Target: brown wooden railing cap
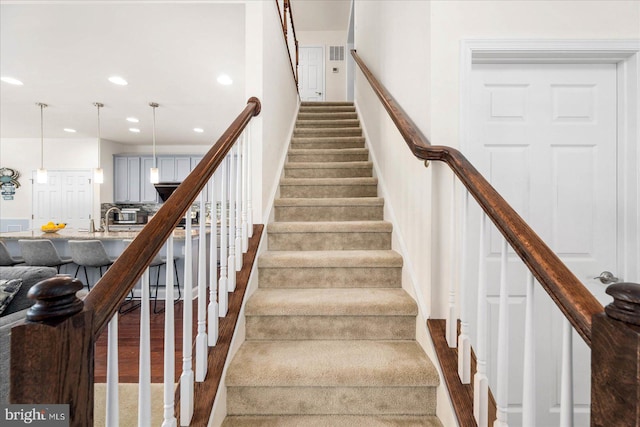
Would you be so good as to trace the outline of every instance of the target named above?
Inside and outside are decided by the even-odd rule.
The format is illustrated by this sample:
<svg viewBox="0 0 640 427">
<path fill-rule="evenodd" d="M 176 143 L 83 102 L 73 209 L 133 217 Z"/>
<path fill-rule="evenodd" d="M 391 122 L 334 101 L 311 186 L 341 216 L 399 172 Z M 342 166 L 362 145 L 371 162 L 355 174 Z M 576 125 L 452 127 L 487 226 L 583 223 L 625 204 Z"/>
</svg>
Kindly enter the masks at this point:
<svg viewBox="0 0 640 427">
<path fill-rule="evenodd" d="M 28 310 L 26 317 L 27 321 L 38 322 L 55 323 L 83 310 L 83 301 L 76 297 L 76 293 L 83 288 L 83 283 L 79 280 L 66 275 L 59 275 L 39 282 L 30 289 L 27 296 L 37 302 Z"/>
<path fill-rule="evenodd" d="M 610 285 L 605 292 L 613 297 L 614 301 L 605 307 L 605 311 L 608 316 L 617 320 L 640 326 L 640 284 L 632 283 L 618 283 Z"/>
</svg>

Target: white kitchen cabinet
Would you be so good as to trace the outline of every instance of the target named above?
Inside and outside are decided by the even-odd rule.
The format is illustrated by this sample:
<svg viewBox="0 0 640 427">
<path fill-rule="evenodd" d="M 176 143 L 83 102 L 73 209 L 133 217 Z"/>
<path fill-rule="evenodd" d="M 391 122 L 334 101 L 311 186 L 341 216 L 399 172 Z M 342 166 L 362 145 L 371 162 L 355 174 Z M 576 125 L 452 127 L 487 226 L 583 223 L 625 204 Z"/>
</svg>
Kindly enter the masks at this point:
<svg viewBox="0 0 640 427">
<path fill-rule="evenodd" d="M 141 193 L 141 162 L 139 156 L 114 156 L 114 198 L 116 203 L 121 202 L 139 202 Z"/>
<path fill-rule="evenodd" d="M 156 190 L 154 186 L 150 180 L 150 170 L 154 165 L 153 157 L 141 157 L 141 175 L 140 202 L 147 203 L 151 203 L 158 202 L 158 195 Z"/>
<path fill-rule="evenodd" d="M 191 156 L 162 156 L 158 158 L 158 163 L 160 178 L 160 182 L 182 182 L 187 177 L 191 170 Z"/>
</svg>

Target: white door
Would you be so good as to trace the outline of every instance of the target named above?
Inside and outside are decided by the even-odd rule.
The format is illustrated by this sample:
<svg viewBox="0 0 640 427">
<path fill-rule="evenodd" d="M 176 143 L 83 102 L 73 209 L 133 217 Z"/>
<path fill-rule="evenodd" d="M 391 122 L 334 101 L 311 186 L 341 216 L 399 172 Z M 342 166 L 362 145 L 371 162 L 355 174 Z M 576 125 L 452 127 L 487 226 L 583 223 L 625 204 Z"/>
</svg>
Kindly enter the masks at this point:
<svg viewBox="0 0 640 427">
<path fill-rule="evenodd" d="M 300 96 L 302 101 L 324 101 L 324 47 L 300 47 L 299 52 L 299 84 Z"/>
<path fill-rule="evenodd" d="M 92 174 L 90 170 L 68 171 L 56 171 L 48 170 L 48 182 L 44 184 L 38 184 L 34 178 L 33 193 L 33 222 L 32 227 L 36 229 L 50 221 L 57 223 L 64 222 L 71 228 L 88 228 L 91 215 L 91 209 L 93 192 L 91 180 Z"/>
<path fill-rule="evenodd" d="M 605 269 L 617 274 L 618 265 L 617 242 L 617 163 L 616 68 L 614 64 L 474 64 L 471 76 L 471 105 L 470 140 L 465 152 L 472 162 L 596 297 L 603 303 L 611 299 L 604 294 L 605 286 L 593 278 Z M 537 424 L 543 426 L 559 424 L 561 335 L 562 315 L 544 292 L 537 293 L 537 334 L 536 367 L 538 391 L 537 404 Z M 517 347 L 510 355 L 510 425 L 519 425 L 522 393 L 521 383 L 525 269 L 517 256 L 511 255 L 509 270 L 510 296 L 510 340 Z M 580 337 L 574 333 L 574 402 L 576 425 L 588 426 L 590 353 Z M 492 326 L 489 345 L 494 363 L 496 359 L 500 237 L 495 229 L 491 231 L 487 258 L 489 315 Z M 490 381 L 495 385 L 496 367 L 489 366 Z"/>
</svg>

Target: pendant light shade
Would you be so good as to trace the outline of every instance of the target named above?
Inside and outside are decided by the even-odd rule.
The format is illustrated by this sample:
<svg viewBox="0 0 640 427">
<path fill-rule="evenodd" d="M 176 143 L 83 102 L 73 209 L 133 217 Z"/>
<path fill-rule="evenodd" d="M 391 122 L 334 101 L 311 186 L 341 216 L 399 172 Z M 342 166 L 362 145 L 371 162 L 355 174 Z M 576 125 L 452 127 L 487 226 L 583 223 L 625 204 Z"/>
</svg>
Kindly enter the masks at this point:
<svg viewBox="0 0 640 427">
<path fill-rule="evenodd" d="M 37 183 L 42 184 L 47 183 L 48 178 L 47 176 L 47 172 L 43 165 L 44 152 L 43 119 L 43 110 L 49 105 L 42 103 L 36 103 L 40 108 L 41 133 L 41 158 L 40 167 L 37 171 L 36 178 Z"/>
<path fill-rule="evenodd" d="M 97 167 L 94 171 L 94 183 L 100 184 L 104 183 L 104 177 L 103 170 L 101 167 L 101 136 L 100 113 L 100 108 L 105 106 L 101 103 L 97 102 L 93 104 L 97 109 L 97 142 L 98 160 Z"/>
<path fill-rule="evenodd" d="M 150 102 L 148 106 L 151 106 L 153 110 L 153 130 L 152 134 L 153 154 L 153 166 L 150 170 L 150 182 L 154 184 L 159 183 L 159 171 L 157 167 L 156 152 L 156 132 L 155 127 L 156 123 L 155 114 L 155 109 L 160 105 L 154 102 Z"/>
</svg>

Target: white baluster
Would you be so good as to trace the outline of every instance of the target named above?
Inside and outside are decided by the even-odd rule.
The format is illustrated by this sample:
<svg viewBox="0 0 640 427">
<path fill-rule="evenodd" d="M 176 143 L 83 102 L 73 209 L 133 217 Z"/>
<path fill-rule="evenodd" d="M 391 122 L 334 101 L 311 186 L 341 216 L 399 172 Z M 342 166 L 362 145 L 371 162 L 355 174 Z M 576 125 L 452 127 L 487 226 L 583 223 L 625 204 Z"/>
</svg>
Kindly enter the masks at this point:
<svg viewBox="0 0 640 427">
<path fill-rule="evenodd" d="M 455 182 L 456 178 L 453 174 L 453 183 L 451 191 L 450 204 L 450 246 L 450 274 L 449 289 L 448 306 L 446 322 L 446 337 L 447 343 L 450 348 L 456 347 L 457 339 L 457 321 L 455 301 L 456 297 L 454 277 L 455 267 L 455 222 Z"/>
<path fill-rule="evenodd" d="M 236 195 L 235 199 L 236 203 L 235 228 L 235 246 L 236 250 L 235 267 L 236 271 L 241 271 L 243 262 L 242 241 L 242 221 L 241 217 L 242 207 L 242 196 L 241 192 L 242 186 L 242 166 L 241 162 L 242 146 L 242 142 L 243 138 L 241 136 L 236 143 Z"/>
<path fill-rule="evenodd" d="M 227 182 L 228 178 L 227 173 L 227 167 L 228 155 L 222 163 L 222 168 L 220 176 L 221 188 L 221 223 L 220 237 L 221 241 L 220 246 L 220 278 L 218 286 L 218 292 L 219 314 L 220 317 L 226 317 L 228 305 L 228 297 L 227 293 L 228 289 L 227 266 L 228 240 L 227 227 L 228 223 L 227 216 L 228 199 L 227 192 Z"/>
<path fill-rule="evenodd" d="M 485 240 L 486 216 L 484 212 L 481 212 L 480 244 L 479 255 L 478 282 L 477 311 L 477 357 L 476 372 L 474 376 L 474 416 L 479 427 L 487 427 L 488 423 L 488 379 L 486 375 L 486 359 L 487 321 L 486 281 L 485 264 Z"/>
<path fill-rule="evenodd" d="M 236 212 L 235 208 L 236 200 L 236 190 L 235 167 L 236 163 L 235 158 L 235 144 L 230 151 L 229 174 L 229 222 L 228 226 L 229 240 L 228 269 L 228 291 L 231 292 L 235 291 L 236 287 L 236 277 L 235 270 L 236 266 L 235 249 L 235 216 Z"/>
<path fill-rule="evenodd" d="M 248 126 L 243 134 L 244 138 L 242 146 L 242 218 L 242 222 L 241 226 L 242 230 L 242 252 L 245 253 L 248 251 L 248 242 L 247 219 L 247 188 L 248 184 L 247 165 L 247 155 L 249 142 L 248 137 Z"/>
<path fill-rule="evenodd" d="M 173 232 L 167 240 L 167 244 L 165 292 L 165 302 L 164 343 L 164 417 L 162 427 L 175 427 L 177 423 L 174 413 L 174 407 L 175 403 L 174 398 L 175 364 L 175 344 L 174 339 L 175 335 L 174 300 L 174 255 Z M 187 268 L 187 262 L 185 258 L 185 268 Z"/>
<path fill-rule="evenodd" d="M 209 294 L 208 317 L 208 346 L 215 346 L 218 339 L 218 327 L 219 308 L 217 298 L 218 287 L 217 234 L 218 227 L 217 222 L 217 193 L 215 187 L 219 179 L 220 174 L 217 171 L 210 184 L 211 192 L 210 198 L 211 204 L 210 246 L 210 273 Z"/>
<path fill-rule="evenodd" d="M 118 361 L 118 313 L 116 312 L 108 324 L 108 343 L 107 366 L 106 402 L 106 412 L 105 425 L 117 427 L 119 424 L 119 403 L 118 390 L 119 384 Z"/>
<path fill-rule="evenodd" d="M 535 328 L 534 315 L 535 311 L 534 288 L 534 279 L 530 270 L 527 275 L 526 294 L 525 328 L 524 339 L 524 353 L 523 392 L 523 399 L 522 422 L 523 427 L 536 427 L 536 409 L 535 390 L 536 386 L 535 379 Z"/>
<path fill-rule="evenodd" d="M 466 275 L 467 253 L 467 225 L 468 205 L 469 193 L 465 188 L 462 212 L 461 246 L 460 267 L 459 295 L 460 305 L 460 320 L 461 324 L 460 333 L 458 337 L 458 373 L 462 384 L 469 384 L 471 380 L 471 350 L 470 339 L 468 333 L 468 317 L 466 299 Z"/>
<path fill-rule="evenodd" d="M 196 381 L 200 382 L 204 381 L 207 371 L 207 355 L 208 351 L 206 326 L 206 315 L 207 305 L 206 301 L 207 291 L 207 240 L 205 214 L 206 209 L 205 202 L 206 189 L 200 193 L 200 210 L 199 237 L 198 276 L 198 310 L 197 314 L 198 320 L 197 324 L 196 349 L 196 362 L 195 377 Z"/>
<path fill-rule="evenodd" d="M 250 239 L 253 235 L 253 222 L 252 199 L 252 174 L 253 168 L 251 160 L 252 149 L 251 134 L 251 124 L 249 124 L 246 129 L 247 137 L 247 175 L 246 173 L 247 179 L 247 235 Z"/>
<path fill-rule="evenodd" d="M 192 269 L 193 263 L 191 212 L 190 207 L 185 214 L 185 248 L 184 281 L 183 320 L 182 324 L 183 330 L 183 337 L 182 350 L 183 356 L 182 373 L 180 379 L 180 426 L 188 426 L 193 414 L 193 407 L 194 373 L 192 367 L 192 332 L 193 310 L 193 273 Z"/>
<path fill-rule="evenodd" d="M 151 375 L 150 368 L 151 364 L 150 349 L 150 311 L 149 306 L 150 302 L 149 281 L 149 268 L 146 268 L 142 276 L 141 289 L 140 331 L 139 367 L 138 424 L 139 427 L 150 427 L 151 423 Z"/>
<path fill-rule="evenodd" d="M 574 410 L 573 387 L 573 360 L 572 335 L 573 331 L 569 320 L 563 317 L 563 334 L 562 349 L 561 392 L 560 427 L 572 427 L 574 424 Z"/>
<path fill-rule="evenodd" d="M 497 411 L 497 418 L 494 423 L 494 427 L 508 427 L 508 379 L 509 357 L 508 359 L 509 347 L 508 327 L 509 321 L 509 303 L 507 277 L 508 257 L 508 245 L 506 239 L 502 239 L 501 259 L 500 282 L 500 290 L 498 328 L 498 344 L 497 367 L 497 397 L 496 401 Z"/>
</svg>

